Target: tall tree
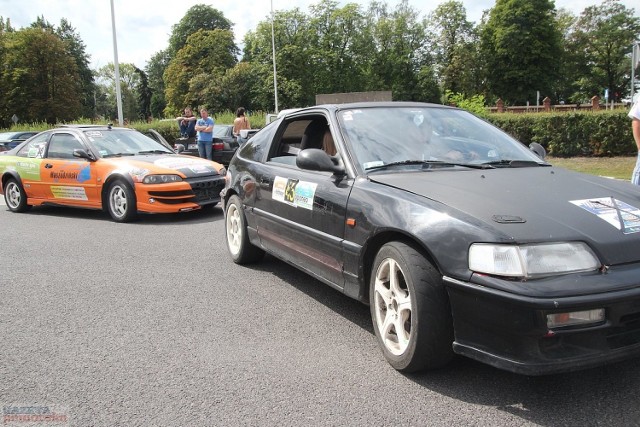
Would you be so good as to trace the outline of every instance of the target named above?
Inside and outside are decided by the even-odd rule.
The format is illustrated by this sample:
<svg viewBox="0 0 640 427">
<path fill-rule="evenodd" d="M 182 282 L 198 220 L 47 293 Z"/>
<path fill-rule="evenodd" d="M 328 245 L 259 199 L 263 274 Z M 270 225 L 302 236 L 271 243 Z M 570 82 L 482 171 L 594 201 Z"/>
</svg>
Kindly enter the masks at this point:
<svg viewBox="0 0 640 427">
<path fill-rule="evenodd" d="M 633 43 L 640 38 L 640 19 L 635 14 L 633 9 L 628 9 L 617 0 L 605 0 L 601 5 L 587 7 L 579 17 L 569 36 L 569 50 L 580 54 L 572 56 L 577 74 L 577 92 L 584 97 L 588 98 L 596 94 L 601 94 L 607 88 L 611 99 L 618 101 L 629 92 L 630 75 L 630 55 Z"/>
<path fill-rule="evenodd" d="M 227 69 L 234 67 L 237 61 L 235 56 L 232 52 L 235 45 L 232 32 L 228 30 L 200 30 L 188 37 L 186 44 L 170 62 L 165 72 L 164 77 L 166 88 L 167 114 L 176 113 L 187 105 L 196 106 L 205 104 L 214 111 L 220 106 L 219 101 L 206 92 L 206 88 L 211 86 L 207 84 L 203 86 L 204 82 L 215 82 L 222 77 Z"/>
<path fill-rule="evenodd" d="M 450 0 L 438 5 L 428 18 L 430 44 L 434 56 L 434 60 L 437 65 L 438 74 L 443 90 L 463 94 L 470 96 L 479 92 L 475 76 L 478 74 L 477 60 L 478 40 L 473 24 L 467 20 L 466 9 L 461 1 Z"/>
<path fill-rule="evenodd" d="M 198 4 L 188 9 L 184 16 L 177 24 L 172 27 L 172 31 L 169 40 L 169 47 L 168 47 L 170 58 L 173 58 L 179 50 L 183 48 L 187 42 L 188 37 L 200 30 L 213 30 L 217 29 L 224 30 L 232 30 L 232 23 L 226 18 L 222 12 L 210 6 L 202 4 Z"/>
<path fill-rule="evenodd" d="M 77 68 L 74 58 L 68 54 L 66 45 L 49 29 L 27 28 L 6 34 L 5 41 L 6 50 L 3 66 L 4 71 L 1 77 L 3 81 L 0 86 L 9 90 L 1 97 L 0 117 L 3 121 L 3 125 L 7 125 L 6 118 L 16 114 L 22 122 L 30 122 L 45 121 L 51 124 L 61 121 L 75 120 L 81 112 L 81 101 L 82 95 Z"/>
<path fill-rule="evenodd" d="M 86 52 L 86 47 L 80 36 L 67 20 L 62 18 L 58 27 L 55 32 L 65 45 L 68 53 L 74 60 L 78 71 L 80 88 L 82 95 L 81 104 L 82 102 L 82 110 L 81 115 L 84 117 L 93 117 L 95 112 L 95 94 L 96 88 L 94 74 L 90 67 L 90 57 Z"/>
<path fill-rule="evenodd" d="M 313 89 L 314 85 L 314 73 L 309 72 L 312 67 L 313 46 L 310 42 L 313 33 L 309 22 L 310 18 L 297 7 L 289 11 L 275 13 L 274 20 L 274 36 L 276 56 L 276 72 L 277 76 L 279 108 L 287 108 L 313 105 L 315 101 Z M 260 86 L 252 89 L 252 93 L 258 94 L 259 103 L 264 110 L 275 111 L 275 91 L 274 84 L 271 23 L 263 21 L 259 23 L 255 31 L 248 32 L 245 36 L 244 61 L 250 62 L 260 77 L 257 81 Z M 311 90 L 303 91 L 303 87 Z"/>
<path fill-rule="evenodd" d="M 152 93 L 148 82 L 148 78 L 145 72 L 137 67 L 134 66 L 134 70 L 138 75 L 138 83 L 136 87 L 136 92 L 138 104 L 137 118 L 146 121 L 151 115 L 151 101 Z"/>
<path fill-rule="evenodd" d="M 369 13 L 369 17 L 372 27 L 371 33 L 376 50 L 371 61 L 369 74 L 372 79 L 370 85 L 371 90 L 392 90 L 394 100 L 422 100 L 421 93 L 417 90 L 418 86 L 417 75 L 423 67 L 431 65 L 430 57 L 426 47 L 426 20 L 419 20 L 418 11 L 409 5 L 407 0 L 401 0 L 392 12 L 388 11 L 386 3 L 371 2 Z"/>
<path fill-rule="evenodd" d="M 483 27 L 481 36 L 482 52 L 486 66 L 486 79 L 492 93 L 503 98 L 506 102 L 522 104 L 536 101 L 536 91 L 540 91 L 542 97 L 552 94 L 554 85 L 558 75 L 558 59 L 561 54 L 561 35 L 555 23 L 555 8 L 552 0 L 496 0 L 496 4 L 490 12 L 487 23 Z"/>
<path fill-rule="evenodd" d="M 166 104 L 165 93 L 165 86 L 163 78 L 164 72 L 170 61 L 170 57 L 167 48 L 154 54 L 146 65 L 145 69 L 148 79 L 149 88 L 151 92 L 150 109 L 150 114 L 155 117 L 162 117 Z"/>
<path fill-rule="evenodd" d="M 139 95 L 138 90 L 141 84 L 141 78 L 135 65 L 130 63 L 119 63 L 120 88 L 121 94 L 123 117 L 129 120 L 132 120 L 141 116 L 139 104 Z M 105 109 L 104 114 L 105 118 L 114 120 L 117 116 L 117 108 L 115 71 L 115 67 L 113 63 L 109 63 L 99 69 L 97 73 L 98 81 L 98 91 L 101 95 L 97 100 L 100 107 Z M 102 115 L 102 110 L 97 111 Z"/>
</svg>

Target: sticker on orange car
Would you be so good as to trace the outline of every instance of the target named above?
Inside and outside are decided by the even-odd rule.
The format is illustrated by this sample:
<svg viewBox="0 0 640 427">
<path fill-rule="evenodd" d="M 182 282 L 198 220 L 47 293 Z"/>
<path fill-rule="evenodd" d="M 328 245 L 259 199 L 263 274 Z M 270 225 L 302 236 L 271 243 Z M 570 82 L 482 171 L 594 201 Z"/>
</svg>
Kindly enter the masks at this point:
<svg viewBox="0 0 640 427">
<path fill-rule="evenodd" d="M 50 188 L 54 198 L 65 199 L 84 200 L 84 201 L 88 200 L 84 187 L 62 186 L 51 186 Z"/>
</svg>

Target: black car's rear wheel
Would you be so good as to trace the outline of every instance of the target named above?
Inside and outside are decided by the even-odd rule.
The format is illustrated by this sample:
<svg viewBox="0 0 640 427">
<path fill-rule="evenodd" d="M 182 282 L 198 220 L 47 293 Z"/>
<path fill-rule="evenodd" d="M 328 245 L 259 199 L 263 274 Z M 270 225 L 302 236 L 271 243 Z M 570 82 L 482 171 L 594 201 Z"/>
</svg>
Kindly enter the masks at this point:
<svg viewBox="0 0 640 427">
<path fill-rule="evenodd" d="M 370 285 L 370 306 L 375 334 L 387 360 L 396 370 L 407 372 L 437 368 L 447 364 L 452 357 L 453 330 L 451 313 L 447 295 L 439 272 L 419 251 L 402 242 L 390 242 L 382 247 L 375 258 Z"/>
<path fill-rule="evenodd" d="M 239 197 L 234 195 L 228 201 L 225 213 L 225 230 L 227 246 L 233 260 L 236 264 L 244 264 L 259 261 L 264 255 L 264 251 L 250 243 L 247 233 L 246 221 L 242 207 L 242 203 Z"/>
<path fill-rule="evenodd" d="M 4 187 L 4 196 L 6 204 L 12 212 L 24 212 L 31 208 L 31 206 L 27 204 L 27 196 L 21 183 L 15 179 L 11 178 L 6 183 Z"/>
<path fill-rule="evenodd" d="M 128 222 L 134 220 L 137 215 L 137 210 L 135 193 L 129 184 L 122 180 L 118 179 L 112 183 L 109 187 L 107 195 L 107 210 L 114 221 L 119 222 Z"/>
</svg>

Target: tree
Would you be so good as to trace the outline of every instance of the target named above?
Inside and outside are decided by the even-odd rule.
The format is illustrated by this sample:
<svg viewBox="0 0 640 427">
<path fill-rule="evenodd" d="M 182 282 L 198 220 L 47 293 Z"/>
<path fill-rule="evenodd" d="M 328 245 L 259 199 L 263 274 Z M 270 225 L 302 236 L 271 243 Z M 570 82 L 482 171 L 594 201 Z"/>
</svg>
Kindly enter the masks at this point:
<svg viewBox="0 0 640 427">
<path fill-rule="evenodd" d="M 210 103 L 211 95 L 203 89 L 212 86 L 203 82 L 210 81 L 214 82 L 222 77 L 227 69 L 234 67 L 237 61 L 235 56 L 232 52 L 235 45 L 232 32 L 228 30 L 200 30 L 188 37 L 185 47 L 179 50 L 175 58 L 171 60 L 164 74 L 164 79 L 166 87 L 167 113 L 176 113 L 186 105 L 197 106 Z M 215 105 L 208 105 L 209 110 L 216 111 Z M 216 104 L 220 102 L 214 99 Z"/>
<path fill-rule="evenodd" d="M 120 86 L 122 105 L 123 117 L 131 120 L 135 118 L 141 118 L 143 114 L 140 108 L 139 101 L 140 96 L 138 90 L 141 85 L 141 77 L 135 65 L 130 63 L 119 63 Z M 117 117 L 117 103 L 115 81 L 115 67 L 113 63 L 109 63 L 99 69 L 97 73 L 98 79 L 98 91 L 101 95 L 96 97 L 100 107 L 104 108 L 104 116 L 108 119 L 113 119 Z M 102 115 L 103 111 L 99 109 L 98 113 Z"/>
<path fill-rule="evenodd" d="M 634 16 L 634 10 L 626 8 L 617 0 L 606 0 L 599 6 L 590 6 L 585 9 L 576 22 L 569 36 L 568 47 L 569 51 L 579 53 L 572 56 L 573 66 L 576 71 L 577 77 L 575 85 L 577 96 L 588 98 L 596 94 L 602 94 L 603 89 L 608 89 L 611 98 L 618 101 L 628 93 L 630 80 L 630 55 L 633 43 L 640 37 L 640 18 Z"/>
<path fill-rule="evenodd" d="M 220 11 L 207 5 L 202 4 L 198 4 L 189 9 L 179 23 L 173 26 L 169 41 L 168 53 L 171 59 L 184 47 L 187 42 L 188 37 L 200 30 L 231 30 L 233 24 Z M 237 53 L 237 48 L 234 44 L 235 49 L 232 54 Z"/>
<path fill-rule="evenodd" d="M 554 20 L 555 11 L 553 2 L 549 0 L 497 0 L 494 8 L 490 11 L 487 23 L 483 26 L 481 36 L 482 52 L 486 67 L 486 78 L 490 91 L 509 103 L 523 103 L 536 100 L 536 91 L 540 91 L 542 97 L 553 92 L 554 83 L 558 77 L 558 59 L 561 55 L 561 36 Z"/>
<path fill-rule="evenodd" d="M 394 100 L 418 101 L 422 99 L 418 89 L 417 75 L 423 67 L 431 65 L 431 59 L 426 47 L 426 20 L 418 20 L 418 12 L 408 4 L 408 0 L 401 0 L 393 12 L 388 12 L 386 4 L 372 2 L 369 11 L 370 32 L 375 49 L 368 71 L 369 79 L 369 90 L 392 90 Z"/>
<path fill-rule="evenodd" d="M 1 115 L 4 127 L 8 124 L 5 119 L 15 114 L 24 122 L 45 121 L 52 124 L 77 118 L 81 110 L 81 89 L 79 85 L 79 77 L 75 62 L 68 54 L 64 43 L 49 29 L 26 28 L 7 34 L 5 55 L 3 67 L 5 71 L 2 75 L 3 82 L 1 86 L 9 89 L 2 99 Z"/>
<path fill-rule="evenodd" d="M 148 78 L 145 72 L 137 67 L 134 66 L 134 71 L 138 74 L 138 78 L 139 77 L 137 86 L 135 88 L 137 96 L 138 107 L 137 112 L 137 118 L 146 121 L 151 115 L 151 101 L 152 93 L 148 83 Z"/>
<path fill-rule="evenodd" d="M 84 117 L 93 117 L 95 112 L 95 92 L 96 88 L 94 74 L 89 65 L 89 56 L 86 52 L 86 46 L 76 31 L 66 19 L 62 18 L 59 26 L 55 31 L 56 35 L 60 38 L 65 45 L 67 53 L 74 59 L 78 71 L 80 88 L 82 95 L 81 101 L 82 105 L 81 115 Z"/>
<path fill-rule="evenodd" d="M 148 80 L 148 85 L 151 92 L 150 107 L 150 114 L 155 117 L 162 117 L 166 104 L 165 93 L 165 86 L 163 76 L 165 70 L 169 63 L 170 59 L 168 49 L 165 49 L 154 54 L 146 65 L 145 69 Z"/>
<path fill-rule="evenodd" d="M 437 74 L 444 90 L 470 95 L 480 92 L 475 76 L 479 73 L 478 60 L 478 37 L 472 23 L 467 20 L 466 11 L 461 1 L 450 0 L 440 4 L 428 18 L 429 28 L 429 36 L 432 53 L 438 70 Z"/>
</svg>

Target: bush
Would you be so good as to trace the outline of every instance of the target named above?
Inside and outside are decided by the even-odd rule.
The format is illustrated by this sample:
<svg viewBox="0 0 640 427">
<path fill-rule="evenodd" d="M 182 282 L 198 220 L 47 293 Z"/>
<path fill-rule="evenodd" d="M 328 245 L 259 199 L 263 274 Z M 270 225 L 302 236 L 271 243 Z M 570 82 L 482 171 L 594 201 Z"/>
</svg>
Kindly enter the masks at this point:
<svg viewBox="0 0 640 427">
<path fill-rule="evenodd" d="M 509 113 L 493 114 L 486 116 L 487 120 L 502 129 L 527 145 L 533 142 L 541 143 L 550 155 L 560 157 L 583 156 L 624 156 L 637 154 L 637 148 L 633 139 L 630 121 L 624 108 L 618 110 L 546 113 L 531 113 L 519 114 Z"/>
</svg>

